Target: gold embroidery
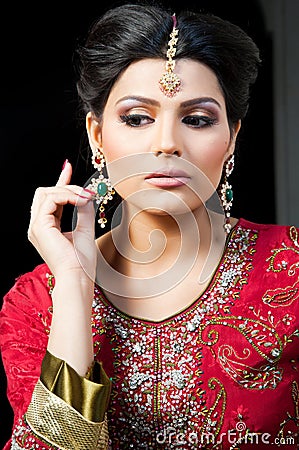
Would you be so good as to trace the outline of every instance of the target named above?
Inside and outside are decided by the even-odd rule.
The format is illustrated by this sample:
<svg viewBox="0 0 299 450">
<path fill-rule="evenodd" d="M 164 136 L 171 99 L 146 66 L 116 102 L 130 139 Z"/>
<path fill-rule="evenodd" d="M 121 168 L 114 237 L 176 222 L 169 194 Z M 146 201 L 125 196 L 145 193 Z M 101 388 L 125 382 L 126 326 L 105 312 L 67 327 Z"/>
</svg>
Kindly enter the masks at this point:
<svg viewBox="0 0 299 450">
<path fill-rule="evenodd" d="M 275 273 L 279 273 L 283 271 L 288 269 L 288 276 L 292 276 L 295 275 L 296 271 L 299 267 L 299 261 L 292 264 L 288 267 L 289 263 L 284 259 L 280 260 L 278 256 L 283 256 L 286 252 L 290 252 L 294 255 L 299 257 L 299 252 L 298 233 L 297 229 L 293 226 L 291 226 L 289 232 L 289 236 L 295 247 L 287 246 L 283 241 L 280 248 L 274 249 L 271 251 L 273 255 L 265 260 L 270 262 L 267 271 L 271 271 Z"/>
<path fill-rule="evenodd" d="M 264 322 L 254 319 L 244 318 L 240 316 L 232 316 L 230 317 L 213 317 L 200 327 L 199 332 L 199 339 L 202 344 L 209 346 L 213 355 L 218 361 L 225 371 L 227 375 L 240 385 L 247 389 L 274 389 L 282 378 L 282 369 L 276 365 L 281 356 L 283 348 L 283 343 L 278 334 L 272 326 L 268 326 Z M 219 341 L 219 332 L 214 328 L 208 331 L 207 335 L 207 339 L 203 339 L 203 334 L 209 326 L 217 326 L 217 325 L 231 328 L 243 335 L 252 348 L 265 360 L 265 364 L 260 365 L 257 367 L 252 367 L 244 362 L 250 357 L 252 353 L 250 348 L 243 348 L 243 356 L 238 355 L 235 349 L 230 345 L 226 344 L 219 346 L 217 354 L 213 348 Z"/>
<path fill-rule="evenodd" d="M 211 390 L 215 390 L 217 386 L 220 388 L 215 400 L 213 404 L 209 409 L 205 419 L 199 433 L 201 436 L 209 438 L 212 437 L 212 443 L 216 442 L 222 426 L 226 407 L 226 392 L 224 387 L 220 381 L 216 378 L 211 378 L 208 383 L 208 385 Z M 216 414 L 214 413 L 218 410 Z"/>
<path fill-rule="evenodd" d="M 299 295 L 299 291 L 298 287 L 299 283 L 298 279 L 292 286 L 288 286 L 284 288 L 270 289 L 266 291 L 262 298 L 263 302 L 271 307 L 275 308 L 283 306 L 287 306 L 291 305 L 294 301 L 298 299 Z"/>
<path fill-rule="evenodd" d="M 280 425 L 280 429 L 278 435 L 281 442 L 287 442 L 287 438 L 291 443 L 290 438 L 293 438 L 295 443 L 297 433 L 295 433 L 293 437 L 291 432 L 287 430 L 286 431 L 286 426 L 289 424 L 293 423 L 297 429 L 299 426 L 299 390 L 297 381 L 293 380 L 292 385 L 291 394 L 294 405 L 294 413 L 292 416 L 290 412 L 287 412 L 287 418 L 282 421 Z"/>
<path fill-rule="evenodd" d="M 220 325 L 229 327 L 234 329 L 238 332 L 242 334 L 255 350 L 265 359 L 271 363 L 278 361 L 280 358 L 283 346 L 278 334 L 273 328 L 260 321 L 239 316 L 233 316 L 227 317 L 214 317 L 210 319 L 204 324 L 200 326 L 199 340 L 204 345 L 212 346 L 215 345 L 219 338 L 219 333 L 215 330 L 208 331 L 208 341 L 205 341 L 202 337 L 203 332 L 209 325 Z M 270 355 L 266 350 L 270 349 Z"/>
<path fill-rule="evenodd" d="M 55 279 L 54 280 L 54 275 L 47 273 L 46 275 L 47 281 L 47 285 L 49 289 L 49 294 L 52 295 L 54 287 Z"/>
<path fill-rule="evenodd" d="M 298 237 L 298 232 L 295 226 L 291 226 L 290 229 L 290 237 L 296 247 L 299 248 Z"/>
</svg>

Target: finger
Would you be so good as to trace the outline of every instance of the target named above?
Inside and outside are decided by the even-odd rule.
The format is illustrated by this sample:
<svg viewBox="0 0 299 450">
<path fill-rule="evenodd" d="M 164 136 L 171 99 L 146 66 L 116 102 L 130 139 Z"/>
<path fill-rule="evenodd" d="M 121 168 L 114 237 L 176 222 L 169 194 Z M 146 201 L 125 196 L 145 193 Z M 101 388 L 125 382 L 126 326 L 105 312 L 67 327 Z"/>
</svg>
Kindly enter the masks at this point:
<svg viewBox="0 0 299 450">
<path fill-rule="evenodd" d="M 83 232 L 90 234 L 94 239 L 95 225 L 95 210 L 94 206 L 92 202 L 88 202 L 84 204 L 81 203 L 81 205 L 77 204 L 77 218 L 76 229 L 79 231 L 85 231 Z"/>
<path fill-rule="evenodd" d="M 56 186 L 59 186 L 68 185 L 70 182 L 72 174 L 72 166 L 70 162 L 66 159 L 59 177 L 57 181 Z"/>
<path fill-rule="evenodd" d="M 33 201 L 31 209 L 31 215 L 51 214 L 55 213 L 58 207 L 68 204 L 79 206 L 83 205 L 90 201 L 93 197 L 91 193 L 85 191 L 81 188 L 77 186 L 72 186 L 68 185 L 67 187 L 59 187 L 37 188 Z"/>
<path fill-rule="evenodd" d="M 77 257 L 82 267 L 88 276 L 93 280 L 95 279 L 97 249 L 95 239 L 95 210 L 92 202 L 90 202 L 77 208 L 77 221 L 76 226 L 72 234 L 72 239 L 74 247 L 76 250 Z"/>
</svg>

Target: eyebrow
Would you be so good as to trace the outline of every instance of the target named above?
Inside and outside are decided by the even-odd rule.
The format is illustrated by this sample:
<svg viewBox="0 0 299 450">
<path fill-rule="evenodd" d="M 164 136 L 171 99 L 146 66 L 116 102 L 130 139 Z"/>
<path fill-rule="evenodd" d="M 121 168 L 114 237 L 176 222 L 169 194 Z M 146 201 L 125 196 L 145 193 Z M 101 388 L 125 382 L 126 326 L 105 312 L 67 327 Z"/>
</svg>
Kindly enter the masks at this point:
<svg viewBox="0 0 299 450">
<path fill-rule="evenodd" d="M 156 100 L 145 97 L 139 96 L 129 96 L 131 95 L 123 97 L 116 102 L 116 105 L 126 100 L 131 100 L 136 101 L 154 106 L 160 106 L 160 103 L 157 101 Z"/>
<path fill-rule="evenodd" d="M 181 107 L 188 107 L 196 105 L 198 105 L 206 103 L 212 103 L 216 105 L 221 109 L 221 105 L 220 104 L 217 100 L 212 97 L 198 97 L 200 98 L 195 98 L 181 103 Z"/>
<path fill-rule="evenodd" d="M 184 108 L 192 106 L 197 105 L 208 103 L 212 103 L 216 105 L 221 109 L 221 105 L 220 104 L 217 100 L 212 97 L 198 97 L 200 98 L 196 98 L 182 102 L 180 106 Z M 154 106 L 160 106 L 160 103 L 156 100 L 141 96 L 129 96 L 131 95 L 123 97 L 116 102 L 116 105 L 123 101 L 130 100 L 139 102 Z"/>
</svg>

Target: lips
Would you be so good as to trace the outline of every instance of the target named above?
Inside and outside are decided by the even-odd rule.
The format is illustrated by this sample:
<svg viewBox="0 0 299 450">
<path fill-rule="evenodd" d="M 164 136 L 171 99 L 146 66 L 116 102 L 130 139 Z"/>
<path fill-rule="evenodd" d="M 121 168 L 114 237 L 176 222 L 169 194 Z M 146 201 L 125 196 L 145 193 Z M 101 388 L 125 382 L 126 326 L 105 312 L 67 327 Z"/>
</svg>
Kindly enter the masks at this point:
<svg viewBox="0 0 299 450">
<path fill-rule="evenodd" d="M 172 168 L 170 169 L 162 169 L 152 173 L 146 176 L 145 179 L 150 184 L 161 187 L 176 187 L 181 186 L 187 184 L 191 177 L 185 172 L 181 170 Z"/>
</svg>

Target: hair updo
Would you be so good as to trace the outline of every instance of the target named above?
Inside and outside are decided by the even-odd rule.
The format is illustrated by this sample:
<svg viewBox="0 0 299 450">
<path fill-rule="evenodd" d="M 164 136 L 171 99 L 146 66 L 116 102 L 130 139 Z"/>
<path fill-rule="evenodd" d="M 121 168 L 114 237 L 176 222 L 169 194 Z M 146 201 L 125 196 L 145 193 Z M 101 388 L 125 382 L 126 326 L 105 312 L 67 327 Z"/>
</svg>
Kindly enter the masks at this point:
<svg viewBox="0 0 299 450">
<path fill-rule="evenodd" d="M 166 54 L 169 37 L 173 24 L 171 13 L 159 6 L 148 6 L 137 4 L 128 4 L 110 9 L 92 25 L 85 43 L 77 49 L 77 67 L 78 71 L 77 88 L 83 112 L 93 111 L 96 116 L 101 117 L 111 89 L 118 78 L 129 65 L 135 61 L 147 58 L 162 58 L 166 61 Z M 177 14 L 177 25 L 179 32 L 176 55 L 175 59 L 186 58 L 203 63 L 211 69 L 217 77 L 225 98 L 228 120 L 230 126 L 245 117 L 247 111 L 251 85 L 255 82 L 260 61 L 259 50 L 251 38 L 240 27 L 214 15 L 187 11 Z"/>
</svg>

